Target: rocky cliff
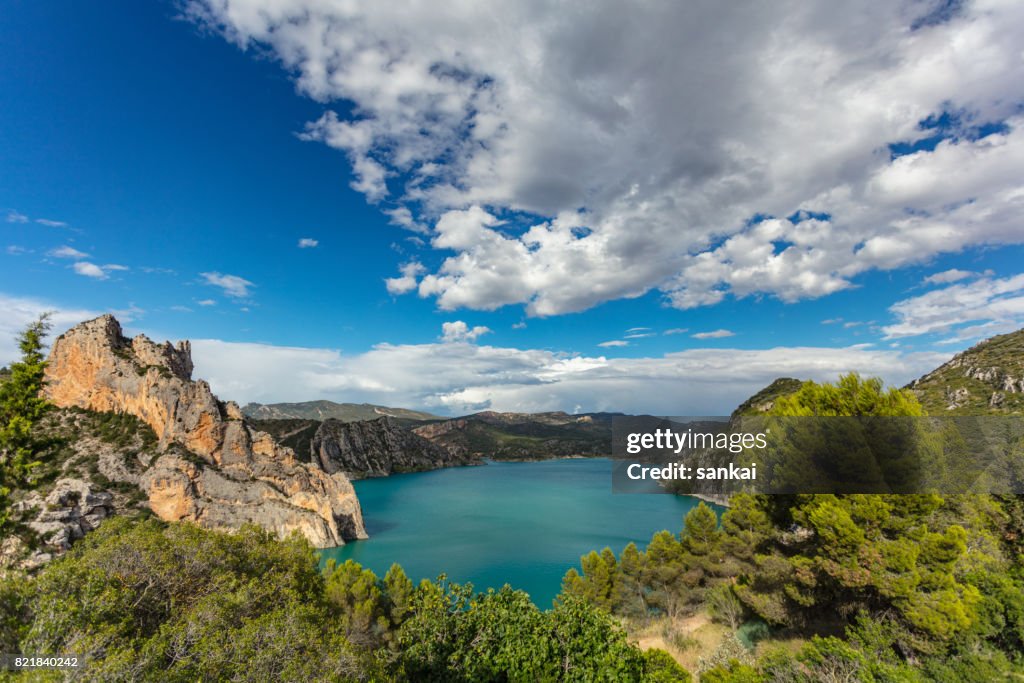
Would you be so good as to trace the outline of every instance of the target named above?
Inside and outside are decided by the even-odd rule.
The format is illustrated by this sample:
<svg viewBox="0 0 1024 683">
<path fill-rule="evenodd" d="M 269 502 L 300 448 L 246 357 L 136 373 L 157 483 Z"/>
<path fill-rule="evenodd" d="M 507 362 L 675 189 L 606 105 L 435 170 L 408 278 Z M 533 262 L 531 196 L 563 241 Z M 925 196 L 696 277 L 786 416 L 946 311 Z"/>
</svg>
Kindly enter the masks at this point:
<svg viewBox="0 0 1024 683">
<path fill-rule="evenodd" d="M 142 475 L 139 482 L 154 513 L 168 521 L 189 520 L 207 528 L 230 529 L 252 522 L 283 537 L 296 529 L 316 547 L 328 547 L 366 536 L 359 503 L 348 478 L 339 472 L 327 472 L 316 463 L 300 463 L 291 449 L 281 446 L 271 436 L 250 426 L 235 403 L 218 401 L 206 382 L 191 380 L 193 366 L 188 342 L 158 344 L 141 335 L 127 340 L 114 316 L 106 315 L 74 327 L 55 341 L 48 361 L 46 395 L 55 405 L 134 415 L 151 427 L 157 436 L 160 455 Z"/>
<path fill-rule="evenodd" d="M 401 427 L 393 418 L 383 417 L 375 420 L 348 422 L 330 419 L 321 424 L 311 442 L 311 452 L 314 460 L 327 472 L 343 472 L 352 477 L 373 477 L 405 472 L 422 471 L 454 466 L 479 463 L 479 458 L 466 455 L 463 450 L 445 448 Z"/>
</svg>

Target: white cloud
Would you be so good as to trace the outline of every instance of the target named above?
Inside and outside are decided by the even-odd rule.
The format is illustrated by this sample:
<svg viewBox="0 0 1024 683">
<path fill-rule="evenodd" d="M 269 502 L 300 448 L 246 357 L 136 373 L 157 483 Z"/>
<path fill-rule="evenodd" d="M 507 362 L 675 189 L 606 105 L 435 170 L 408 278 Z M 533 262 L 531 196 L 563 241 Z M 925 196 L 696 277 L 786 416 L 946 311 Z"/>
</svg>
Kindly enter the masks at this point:
<svg viewBox="0 0 1024 683">
<path fill-rule="evenodd" d="M 97 279 L 106 279 L 109 277 L 103 268 L 92 263 L 83 261 L 73 264 L 73 269 L 75 273 L 85 276 Z"/>
<path fill-rule="evenodd" d="M 525 304 L 530 315 L 554 315 L 660 289 L 672 305 L 681 308 L 714 304 L 726 297 L 769 293 L 789 302 L 847 289 L 865 270 L 900 268 L 973 245 L 1024 242 L 1018 222 L 1024 200 L 1024 121 L 1017 108 L 1024 99 L 1024 5 L 1006 0 L 967 2 L 943 21 L 922 21 L 939 0 L 845 4 L 783 0 L 782 4 L 666 3 L 629 6 L 610 2 L 466 4 L 321 3 L 311 0 L 192 0 L 187 11 L 243 47 L 267 46 L 296 77 L 299 90 L 329 107 L 344 100 L 347 119 L 330 110 L 304 134 L 342 151 L 352 160 L 356 189 L 376 203 L 389 197 L 387 213 L 395 223 L 411 229 L 433 224 L 433 248 L 453 251 L 417 288 L 446 310 Z M 958 112 L 963 127 L 1006 120 L 1007 128 L 978 141 L 962 131 L 956 138 L 892 161 L 886 145 L 931 136 L 916 123 L 943 110 Z M 543 217 L 522 230 L 501 225 L 510 211 Z M 755 215 L 780 217 L 750 224 Z"/>
<path fill-rule="evenodd" d="M 416 289 L 418 285 L 417 277 L 426 271 L 425 267 L 421 264 L 417 262 L 412 262 L 402 265 L 400 269 L 401 276 L 394 278 L 389 278 L 385 280 L 387 291 L 392 294 L 402 294 Z"/>
<path fill-rule="evenodd" d="M 829 325 L 836 324 L 843 322 L 843 317 L 838 317 L 836 318 L 826 319 L 821 321 L 821 324 L 825 325 Z"/>
<path fill-rule="evenodd" d="M 1024 273 L 1010 277 L 997 279 L 986 277 L 967 283 L 955 284 L 895 303 L 889 308 L 898 321 L 881 329 L 887 339 L 935 333 L 945 333 L 955 328 L 954 341 L 988 336 L 1024 327 Z M 976 323 L 967 327 L 959 327 L 968 323 Z"/>
<path fill-rule="evenodd" d="M 977 274 L 972 271 L 968 271 L 955 268 L 936 273 L 926 277 L 922 281 L 923 284 L 948 284 L 972 277 Z"/>
<path fill-rule="evenodd" d="M 8 210 L 6 217 L 6 221 L 12 223 L 25 223 L 29 221 L 29 217 L 14 210 Z"/>
<path fill-rule="evenodd" d="M 856 370 L 900 386 L 947 360 L 950 354 L 904 352 L 858 348 L 783 347 L 757 350 L 731 349 L 697 349 L 648 358 L 616 358 L 573 356 L 542 350 L 525 350 L 466 344 L 379 345 L 366 352 L 347 356 L 335 350 L 280 347 L 209 340 L 193 340 L 196 376 L 207 379 L 222 399 L 265 402 L 327 399 L 423 408 L 446 414 L 462 414 L 484 409 L 508 411 L 581 410 L 660 414 L 727 414 L 749 396 L 781 375 L 833 382 L 841 373 Z"/>
<path fill-rule="evenodd" d="M 10 245 L 5 248 L 5 252 L 10 255 L 20 255 L 26 253 L 30 253 L 31 250 L 25 248 L 17 245 Z"/>
<path fill-rule="evenodd" d="M 42 218 L 38 218 L 34 220 L 37 223 L 49 227 L 62 228 L 68 226 L 68 222 L 53 220 Z"/>
<path fill-rule="evenodd" d="M 318 240 L 311 238 L 300 238 L 298 242 L 298 246 L 300 249 L 309 248 L 314 248 L 318 246 L 319 242 Z"/>
<path fill-rule="evenodd" d="M 192 309 L 186 306 L 182 305 L 172 305 L 170 308 L 172 311 L 184 313 L 188 313 L 192 312 Z"/>
<path fill-rule="evenodd" d="M 51 321 L 53 328 L 51 340 L 74 324 L 96 317 L 99 313 L 86 309 L 72 308 L 60 308 L 45 300 L 29 297 L 19 297 L 0 293 L 0 308 L 4 313 L 0 318 L 0 366 L 8 365 L 21 357 L 14 338 L 23 330 L 26 325 L 35 320 L 44 312 L 52 312 Z"/>
<path fill-rule="evenodd" d="M 237 298 L 244 298 L 249 296 L 249 288 L 255 286 L 253 283 L 239 276 L 227 274 L 222 274 L 218 272 L 205 272 L 200 274 L 204 280 L 206 284 L 212 285 L 221 288 L 226 296 Z"/>
<path fill-rule="evenodd" d="M 690 336 L 696 339 L 715 339 L 735 336 L 735 333 L 726 329 L 718 329 L 718 330 L 696 333 Z"/>
<path fill-rule="evenodd" d="M 442 323 L 442 333 L 441 340 L 446 343 L 461 342 L 473 342 L 479 337 L 492 331 L 488 327 L 484 326 L 477 326 L 470 328 L 465 322 L 458 320 L 459 321 L 447 322 Z"/>
<path fill-rule="evenodd" d="M 626 331 L 627 333 L 644 332 L 652 329 L 649 327 L 644 327 L 632 327 L 627 329 Z"/>
<path fill-rule="evenodd" d="M 625 347 L 629 346 L 630 342 L 623 340 L 612 340 L 608 341 L 602 342 L 596 345 L 602 347 L 614 348 L 617 347 Z"/>
<path fill-rule="evenodd" d="M 196 302 L 199 306 L 207 307 L 211 306 L 215 306 L 217 302 L 212 299 L 204 299 Z"/>
<path fill-rule="evenodd" d="M 47 252 L 50 257 L 81 260 L 89 257 L 89 254 L 80 251 L 67 245 L 63 245 L 63 246 L 53 249 Z"/>
<path fill-rule="evenodd" d="M 651 337 L 656 335 L 652 332 L 637 332 L 639 333 L 627 334 L 623 337 L 626 339 L 637 339 Z"/>
<path fill-rule="evenodd" d="M 672 328 L 664 331 L 663 334 L 666 335 L 674 335 L 683 334 L 689 331 L 689 328 Z"/>
</svg>

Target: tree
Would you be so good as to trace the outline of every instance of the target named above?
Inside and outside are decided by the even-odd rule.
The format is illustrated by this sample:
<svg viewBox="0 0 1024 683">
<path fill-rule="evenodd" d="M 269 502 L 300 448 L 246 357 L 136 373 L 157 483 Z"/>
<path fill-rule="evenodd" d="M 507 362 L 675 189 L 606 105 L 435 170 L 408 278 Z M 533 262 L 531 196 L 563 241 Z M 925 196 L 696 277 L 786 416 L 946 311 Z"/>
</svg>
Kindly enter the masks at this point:
<svg viewBox="0 0 1024 683">
<path fill-rule="evenodd" d="M 50 329 L 49 314 L 45 313 L 27 326 L 17 338 L 22 359 L 10 366 L 9 376 L 0 385 L 0 535 L 10 529 L 9 496 L 14 488 L 31 484 L 33 470 L 37 467 L 38 447 L 32 433 L 33 427 L 45 413 L 50 405 L 39 395 L 43 387 L 46 364 L 44 353 L 44 340 Z"/>
</svg>

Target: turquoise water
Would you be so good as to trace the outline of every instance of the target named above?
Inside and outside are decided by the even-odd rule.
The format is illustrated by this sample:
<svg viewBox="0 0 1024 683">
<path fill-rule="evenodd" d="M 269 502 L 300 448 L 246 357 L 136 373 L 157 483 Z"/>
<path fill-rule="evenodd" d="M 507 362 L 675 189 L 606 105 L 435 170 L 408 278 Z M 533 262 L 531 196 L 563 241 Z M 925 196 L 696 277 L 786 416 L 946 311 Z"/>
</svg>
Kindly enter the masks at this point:
<svg viewBox="0 0 1024 683">
<path fill-rule="evenodd" d="M 490 463 L 484 466 L 452 468 L 355 482 L 370 539 L 322 551 L 322 561 L 332 558 L 340 563 L 351 558 L 382 576 L 394 561 L 400 564 L 414 582 L 444 573 L 453 581 L 471 582 L 478 591 L 507 584 L 528 592 L 537 606 L 547 609 L 560 589 L 561 579 L 570 566 L 578 566 L 580 555 L 609 546 L 617 553 L 632 540 L 643 548 L 654 532 L 664 529 L 679 533 L 684 515 L 699 502 L 693 498 L 670 495 L 631 495 L 611 493 L 611 462 L 607 459 L 566 459 L 523 463 Z"/>
</svg>

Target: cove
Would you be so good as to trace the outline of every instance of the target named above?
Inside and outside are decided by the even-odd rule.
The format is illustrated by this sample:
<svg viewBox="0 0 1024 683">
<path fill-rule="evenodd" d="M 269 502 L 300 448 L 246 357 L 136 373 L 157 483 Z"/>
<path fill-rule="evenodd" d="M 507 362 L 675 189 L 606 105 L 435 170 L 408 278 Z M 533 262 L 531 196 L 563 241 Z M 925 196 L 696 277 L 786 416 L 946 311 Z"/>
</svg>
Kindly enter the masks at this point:
<svg viewBox="0 0 1024 683">
<path fill-rule="evenodd" d="M 630 541 L 643 548 L 654 533 L 665 528 L 678 535 L 684 515 L 699 502 L 694 498 L 664 494 L 639 495 L 613 494 L 611 487 L 611 461 L 605 457 L 524 462 L 491 462 L 479 467 L 463 467 L 355 481 L 370 539 L 321 551 L 321 562 L 354 560 L 382 577 L 392 563 L 399 563 L 414 582 L 444 573 L 454 582 L 471 582 L 477 592 L 507 584 L 527 592 L 538 607 L 547 609 L 558 592 L 566 570 L 579 564 L 580 555 L 609 546 L 618 554 Z"/>
</svg>

